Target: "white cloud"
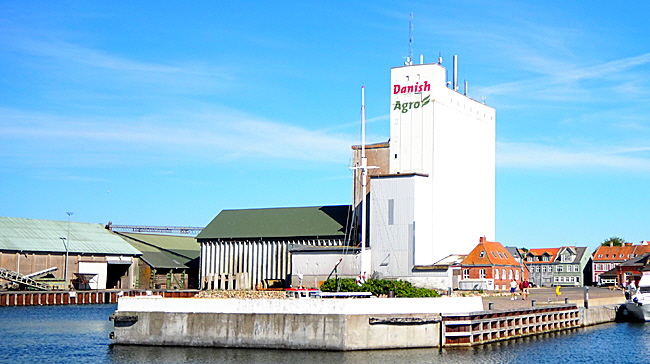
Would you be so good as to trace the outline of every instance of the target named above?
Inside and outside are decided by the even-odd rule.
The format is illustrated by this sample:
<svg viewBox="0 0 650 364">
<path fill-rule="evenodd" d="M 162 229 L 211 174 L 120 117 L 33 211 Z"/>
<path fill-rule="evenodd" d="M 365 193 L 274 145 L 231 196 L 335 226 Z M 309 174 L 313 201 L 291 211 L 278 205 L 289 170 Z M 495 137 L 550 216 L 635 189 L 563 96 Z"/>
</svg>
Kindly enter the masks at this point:
<svg viewBox="0 0 650 364">
<path fill-rule="evenodd" d="M 96 118 L 67 117 L 0 109 L 0 158 L 31 164 L 51 164 L 53 160 L 58 164 L 68 165 L 117 164 L 171 163 L 175 160 L 180 160 L 184 163 L 218 163 L 222 161 L 235 159 L 289 161 L 308 161 L 323 163 L 347 161 L 355 138 L 344 134 L 311 130 L 275 121 L 267 120 L 224 108 L 200 112 L 180 112 L 176 114 L 156 115 L 138 119 Z"/>
<path fill-rule="evenodd" d="M 621 171 L 650 172 L 650 160 L 642 155 L 650 150 L 650 146 L 628 147 L 596 146 L 569 146 L 559 147 L 547 144 L 533 143 L 497 142 L 497 166 L 501 168 L 532 169 L 571 172 L 597 171 L 602 172 Z"/>
</svg>

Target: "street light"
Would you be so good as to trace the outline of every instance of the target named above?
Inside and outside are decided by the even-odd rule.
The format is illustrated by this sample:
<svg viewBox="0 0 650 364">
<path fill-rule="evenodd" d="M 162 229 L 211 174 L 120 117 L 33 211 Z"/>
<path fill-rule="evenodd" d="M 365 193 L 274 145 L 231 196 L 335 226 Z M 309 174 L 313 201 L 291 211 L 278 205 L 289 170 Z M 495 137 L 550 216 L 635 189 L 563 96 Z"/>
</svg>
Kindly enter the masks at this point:
<svg viewBox="0 0 650 364">
<path fill-rule="evenodd" d="M 64 282 L 65 280 L 67 285 L 67 278 L 68 260 L 68 246 L 66 242 L 67 238 L 65 237 L 60 237 L 64 245 L 65 249 L 65 257 L 64 276 Z"/>
<path fill-rule="evenodd" d="M 67 288 L 68 280 L 68 246 L 70 239 L 70 222 L 71 216 L 74 212 L 66 212 L 68 216 L 68 222 L 67 241 L 66 247 L 65 266 L 65 283 Z"/>
</svg>

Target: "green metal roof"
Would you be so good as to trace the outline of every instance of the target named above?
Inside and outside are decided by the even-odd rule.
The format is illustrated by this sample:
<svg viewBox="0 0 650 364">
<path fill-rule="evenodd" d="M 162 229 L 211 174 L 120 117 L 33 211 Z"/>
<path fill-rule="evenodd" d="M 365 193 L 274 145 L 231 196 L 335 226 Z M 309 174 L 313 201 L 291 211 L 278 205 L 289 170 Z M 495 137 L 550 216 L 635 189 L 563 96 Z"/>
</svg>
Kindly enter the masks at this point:
<svg viewBox="0 0 650 364">
<path fill-rule="evenodd" d="M 199 240 L 245 238 L 257 239 L 264 238 L 285 238 L 300 237 L 341 238 L 345 237 L 347 222 L 351 214 L 351 205 L 340 205 L 338 206 L 330 206 L 283 208 L 252 209 L 238 210 L 224 210 L 215 217 L 202 231 L 195 239 Z"/>
<path fill-rule="evenodd" d="M 154 268 L 174 268 L 178 269 L 187 268 L 198 268 L 198 258 L 200 254 L 200 246 L 194 237 L 130 233 L 116 233 L 121 236 L 135 248 L 143 253 L 141 259 Z"/>
<path fill-rule="evenodd" d="M 68 239 L 68 221 L 41 220 L 21 218 L 0 217 L 0 250 L 32 252 L 65 252 L 65 246 L 61 238 L 65 237 L 68 244 L 68 251 L 72 253 L 126 255 L 141 255 L 139 251 L 115 234 L 107 230 L 104 225 L 91 223 L 70 222 L 69 239 Z"/>
</svg>

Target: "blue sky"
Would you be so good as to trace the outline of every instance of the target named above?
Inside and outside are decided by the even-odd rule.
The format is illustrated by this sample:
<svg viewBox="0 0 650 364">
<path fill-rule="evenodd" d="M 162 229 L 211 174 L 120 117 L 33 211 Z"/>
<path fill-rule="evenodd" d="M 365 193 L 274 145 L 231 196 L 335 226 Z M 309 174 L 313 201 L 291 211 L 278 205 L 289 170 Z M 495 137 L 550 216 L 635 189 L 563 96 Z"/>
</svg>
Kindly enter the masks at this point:
<svg viewBox="0 0 650 364">
<path fill-rule="evenodd" d="M 552 2 L 393 1 L 243 2 L 66 2 L 0 1 L 0 216 L 67 220 L 66 211 L 73 211 L 72 221 L 141 225 L 204 226 L 223 209 L 348 204 L 351 198 L 350 146 L 359 142 L 360 86 L 366 85 L 368 143 L 387 141 L 391 67 L 401 66 L 408 54 L 409 12 L 413 12 L 413 54 L 433 63 L 440 53 L 448 70 L 453 55 L 459 55 L 459 78 L 469 82 L 469 95 L 497 109 L 497 240 L 506 245 L 541 247 L 567 245 L 595 247 L 608 237 L 618 236 L 632 242 L 650 239 L 648 219 L 650 172 L 650 78 L 649 5 L 644 2 L 621 3 L 598 1 Z"/>
</svg>

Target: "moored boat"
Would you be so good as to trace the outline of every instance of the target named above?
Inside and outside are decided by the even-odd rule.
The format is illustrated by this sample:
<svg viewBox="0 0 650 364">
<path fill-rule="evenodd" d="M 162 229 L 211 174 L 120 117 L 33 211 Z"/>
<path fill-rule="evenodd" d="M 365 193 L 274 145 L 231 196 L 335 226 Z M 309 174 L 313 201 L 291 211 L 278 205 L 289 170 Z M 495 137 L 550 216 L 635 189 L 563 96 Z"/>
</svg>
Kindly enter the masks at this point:
<svg viewBox="0 0 650 364">
<path fill-rule="evenodd" d="M 638 288 L 634 288 L 629 292 L 629 297 L 624 306 L 628 314 L 628 316 L 636 320 L 650 322 L 650 272 L 644 272 L 639 282 Z"/>
</svg>

